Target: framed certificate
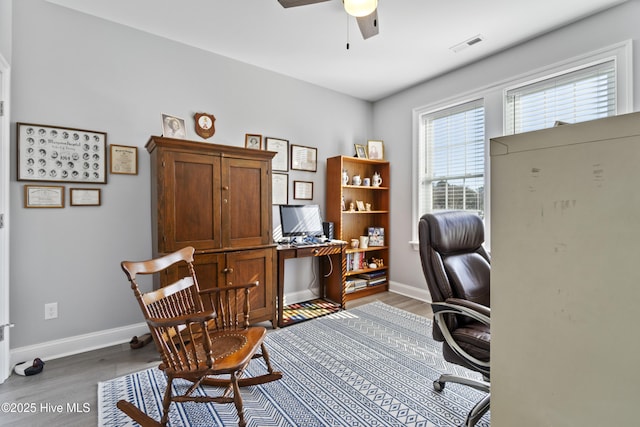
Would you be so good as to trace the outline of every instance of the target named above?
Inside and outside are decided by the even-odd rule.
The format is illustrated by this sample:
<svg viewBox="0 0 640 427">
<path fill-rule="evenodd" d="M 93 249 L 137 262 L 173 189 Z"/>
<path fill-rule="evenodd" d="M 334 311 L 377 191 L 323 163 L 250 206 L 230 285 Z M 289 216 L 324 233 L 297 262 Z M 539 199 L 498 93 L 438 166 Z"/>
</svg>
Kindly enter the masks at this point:
<svg viewBox="0 0 640 427">
<path fill-rule="evenodd" d="M 313 182 L 307 181 L 294 181 L 294 194 L 293 198 L 300 200 L 313 200 Z"/>
<path fill-rule="evenodd" d="M 138 148 L 133 146 L 125 146 L 110 144 L 110 174 L 121 174 L 138 175 Z"/>
<path fill-rule="evenodd" d="M 265 146 L 266 150 L 276 152 L 276 154 L 272 160 L 272 171 L 282 171 L 286 172 L 289 170 L 288 165 L 288 159 L 289 141 L 282 139 L 267 137 L 265 139 Z"/>
<path fill-rule="evenodd" d="M 101 206 L 101 190 L 93 188 L 70 188 L 70 206 Z"/>
<path fill-rule="evenodd" d="M 272 173 L 272 205 L 286 205 L 288 202 L 288 175 L 281 173 Z"/>
<path fill-rule="evenodd" d="M 317 168 L 317 148 L 307 147 L 291 144 L 291 170 L 298 170 L 316 172 Z"/>
<path fill-rule="evenodd" d="M 65 186 L 47 186 L 25 185 L 24 188 L 24 208 L 64 208 L 64 198 Z"/>
</svg>

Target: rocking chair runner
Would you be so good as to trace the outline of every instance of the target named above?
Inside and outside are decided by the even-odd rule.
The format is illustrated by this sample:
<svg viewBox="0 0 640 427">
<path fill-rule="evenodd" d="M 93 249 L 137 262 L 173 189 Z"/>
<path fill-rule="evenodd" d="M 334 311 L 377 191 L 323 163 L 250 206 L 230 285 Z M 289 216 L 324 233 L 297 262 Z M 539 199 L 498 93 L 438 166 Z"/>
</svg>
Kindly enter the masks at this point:
<svg viewBox="0 0 640 427">
<path fill-rule="evenodd" d="M 136 262 L 123 261 L 121 265 L 131 284 L 162 360 L 159 367 L 167 375 L 167 385 L 163 401 L 163 415 L 159 423 L 128 402 L 121 399 L 116 406 L 142 426 L 166 426 L 171 402 L 193 401 L 197 402 L 234 403 L 238 413 L 240 427 L 246 426 L 239 387 L 260 384 L 280 379 L 283 373 L 273 370 L 263 341 L 266 333 L 265 327 L 249 327 L 249 292 L 251 288 L 258 286 L 258 282 L 242 285 L 200 290 L 193 266 L 194 247 L 187 247 L 171 254 L 152 260 Z M 188 275 L 174 283 L 152 292 L 141 294 L 135 276 L 163 272 L 178 263 L 186 264 Z M 266 366 L 266 373 L 255 377 L 243 377 L 244 370 L 253 358 L 262 358 Z M 217 396 L 191 396 L 200 384 L 225 388 L 223 393 Z M 177 378 L 185 379 L 193 383 L 183 395 L 172 396 L 172 381 Z"/>
</svg>

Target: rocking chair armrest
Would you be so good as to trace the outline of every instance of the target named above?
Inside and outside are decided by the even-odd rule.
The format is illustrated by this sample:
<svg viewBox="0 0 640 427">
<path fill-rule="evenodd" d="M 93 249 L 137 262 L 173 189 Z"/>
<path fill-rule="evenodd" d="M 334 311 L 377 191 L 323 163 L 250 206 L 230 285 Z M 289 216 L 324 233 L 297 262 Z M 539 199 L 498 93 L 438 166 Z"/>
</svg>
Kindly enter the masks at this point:
<svg viewBox="0 0 640 427">
<path fill-rule="evenodd" d="M 215 319 L 217 316 L 216 312 L 212 311 L 204 311 L 206 312 L 195 313 L 183 315 L 165 319 L 153 318 L 146 319 L 151 326 L 156 327 L 171 327 L 183 325 L 187 325 L 193 323 L 201 323 L 205 324 L 209 321 Z"/>
<path fill-rule="evenodd" d="M 237 285 L 221 287 L 217 287 L 204 289 L 199 290 L 199 294 L 202 295 L 207 294 L 224 292 L 234 290 L 246 289 L 250 289 L 259 286 L 259 281 L 254 281 L 256 282 L 252 282 L 242 285 Z"/>
</svg>

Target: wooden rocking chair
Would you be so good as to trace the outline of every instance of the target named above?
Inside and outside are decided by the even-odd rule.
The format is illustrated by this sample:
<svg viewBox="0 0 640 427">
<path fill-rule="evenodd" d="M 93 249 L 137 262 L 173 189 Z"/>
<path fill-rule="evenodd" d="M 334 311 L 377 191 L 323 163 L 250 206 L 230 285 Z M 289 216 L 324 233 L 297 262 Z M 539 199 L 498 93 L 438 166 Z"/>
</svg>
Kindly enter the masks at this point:
<svg viewBox="0 0 640 427">
<path fill-rule="evenodd" d="M 239 387 L 260 384 L 280 379 L 283 373 L 273 371 L 266 348 L 263 342 L 266 332 L 264 327 L 249 327 L 249 292 L 251 288 L 258 286 L 258 282 L 242 285 L 200 290 L 193 266 L 194 247 L 188 247 L 156 259 L 138 262 L 123 261 L 121 265 L 130 282 L 143 313 L 162 360 L 159 368 L 166 374 L 167 384 L 163 401 L 163 415 L 159 422 L 150 417 L 128 401 L 120 400 L 116 406 L 143 427 L 166 426 L 171 402 L 234 403 L 239 417 L 239 426 L 244 427 L 246 423 L 244 416 L 242 399 Z M 141 294 L 135 276 L 163 272 L 177 263 L 186 264 L 188 275 L 174 283 L 152 292 Z M 243 377 L 245 369 L 253 358 L 262 358 L 267 370 L 263 375 L 253 377 Z M 224 391 L 218 396 L 192 396 L 192 393 L 201 385 L 224 387 Z M 177 378 L 185 379 L 193 383 L 183 395 L 173 396 L 171 392 L 173 381 Z"/>
</svg>

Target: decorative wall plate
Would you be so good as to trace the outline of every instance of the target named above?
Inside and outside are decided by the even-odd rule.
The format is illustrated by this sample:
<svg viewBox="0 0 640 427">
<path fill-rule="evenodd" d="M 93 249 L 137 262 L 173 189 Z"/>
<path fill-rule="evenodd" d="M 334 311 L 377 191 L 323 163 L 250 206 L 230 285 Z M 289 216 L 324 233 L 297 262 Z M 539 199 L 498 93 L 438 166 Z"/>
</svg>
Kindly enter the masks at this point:
<svg viewBox="0 0 640 427">
<path fill-rule="evenodd" d="M 194 115 L 195 123 L 195 130 L 197 134 L 203 138 L 207 139 L 214 135 L 215 131 L 215 118 L 213 115 L 204 113 L 197 113 Z"/>
</svg>

